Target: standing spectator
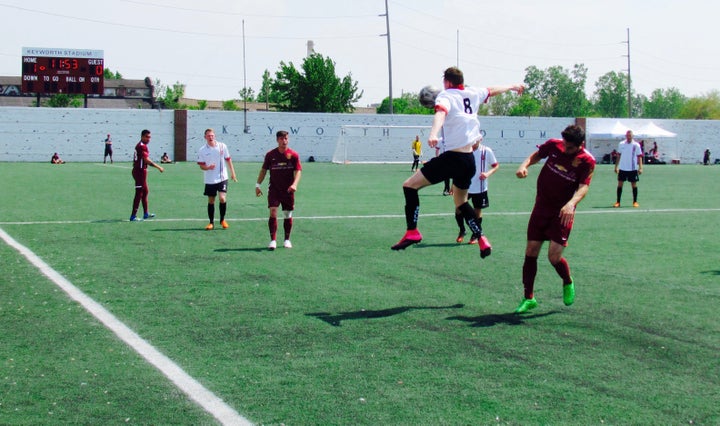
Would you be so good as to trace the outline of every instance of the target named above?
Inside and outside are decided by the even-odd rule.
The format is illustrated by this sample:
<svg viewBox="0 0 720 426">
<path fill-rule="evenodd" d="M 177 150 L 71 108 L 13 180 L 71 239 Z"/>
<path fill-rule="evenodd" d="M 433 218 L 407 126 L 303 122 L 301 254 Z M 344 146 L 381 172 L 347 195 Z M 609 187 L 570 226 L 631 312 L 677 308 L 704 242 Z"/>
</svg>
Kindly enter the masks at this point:
<svg viewBox="0 0 720 426">
<path fill-rule="evenodd" d="M 107 137 L 104 141 L 104 158 L 103 162 L 105 165 L 108 156 L 110 157 L 111 165 L 113 162 L 112 154 L 113 156 L 112 142 L 111 135 L 107 133 Z"/>
<path fill-rule="evenodd" d="M 275 250 L 277 246 L 276 237 L 278 226 L 277 219 L 278 207 L 282 208 L 284 218 L 283 222 L 284 230 L 284 248 L 293 248 L 290 239 L 293 223 L 292 215 L 295 203 L 295 193 L 301 177 L 302 167 L 298 153 L 288 147 L 289 141 L 288 131 L 281 130 L 276 133 L 276 139 L 278 147 L 266 153 L 265 157 L 258 176 L 255 190 L 258 197 L 262 195 L 261 185 L 268 171 L 270 175 L 267 200 L 268 200 L 269 215 L 268 226 L 271 240 L 268 246 L 268 250 Z"/>
<path fill-rule="evenodd" d="M 411 171 L 417 170 L 419 168 L 420 158 L 422 154 L 422 144 L 420 140 L 419 141 L 419 136 L 416 135 L 416 137 L 411 146 L 413 158 L 413 162 L 411 167 Z"/>
<path fill-rule="evenodd" d="M 223 229 L 230 227 L 225 219 L 227 206 L 228 170 L 230 171 L 230 178 L 237 183 L 236 175 L 229 151 L 224 143 L 215 140 L 215 134 L 213 128 L 207 128 L 204 133 L 206 144 L 199 149 L 197 163 L 204 172 L 204 180 L 205 186 L 204 193 L 208 198 L 207 211 L 209 223 L 204 229 L 209 230 L 214 230 L 215 200 L 219 193 L 219 203 L 220 223 Z M 225 167 L 224 161 L 228 165 Z"/>
<path fill-rule="evenodd" d="M 477 225 L 474 211 L 467 200 L 467 192 L 476 169 L 472 152 L 472 146 L 480 136 L 480 125 L 477 115 L 480 105 L 487 101 L 489 97 L 510 91 L 522 94 L 525 87 L 521 84 L 483 88 L 465 87 L 463 72 L 454 66 L 445 70 L 443 80 L 444 90 L 439 93 L 435 101 L 435 112 L 428 140 L 429 148 L 436 148 L 441 142 L 440 136 L 442 131 L 442 143 L 444 150 L 439 156 L 432 158 L 402 184 L 405 202 L 406 231 L 400 241 L 391 247 L 392 250 L 401 250 L 422 240 L 422 236 L 417 227 L 420 205 L 418 190 L 437 183 L 449 178 L 453 179 L 452 193 L 455 206 L 461 213 L 473 233 L 479 235 L 481 230 Z"/>
<path fill-rule="evenodd" d="M 482 229 L 482 210 L 489 207 L 488 186 L 488 179 L 498 170 L 499 165 L 493 152 L 490 148 L 482 144 L 482 136 L 473 146 L 473 153 L 475 161 L 476 171 L 475 175 L 472 180 L 468 192 L 468 196 L 473 205 L 475 214 L 475 219 L 480 230 L 480 235 L 473 234 L 468 244 L 477 244 L 479 240 L 482 246 L 486 247 L 484 251 L 481 250 L 481 257 L 483 258 L 491 254 L 491 246 Z M 456 209 L 455 218 L 460 230 L 456 242 L 461 244 L 466 234 L 463 215 Z"/>
<path fill-rule="evenodd" d="M 141 139 L 135 147 L 133 158 L 132 176 L 135 182 L 135 195 L 133 201 L 132 210 L 129 221 L 138 221 L 137 213 L 141 202 L 144 212 L 143 219 L 155 217 L 155 214 L 149 213 L 148 204 L 149 187 L 147 181 L 147 167 L 149 165 L 157 169 L 162 173 L 164 169 L 150 159 L 148 145 L 151 139 L 151 132 L 146 129 L 141 131 Z"/>
<path fill-rule="evenodd" d="M 573 226 L 576 206 L 587 194 L 596 162 L 592 155 L 583 148 L 585 136 L 584 130 L 578 126 L 570 125 L 562 133 L 562 140 L 551 139 L 544 143 L 521 164 L 516 173 L 517 178 L 527 178 L 528 167 L 546 158 L 537 180 L 537 192 L 535 202 L 527 227 L 527 243 L 522 271 L 522 279 L 524 290 L 524 298 L 515 313 L 524 313 L 538 306 L 534 293 L 534 283 L 537 272 L 537 260 L 544 241 L 549 240 L 548 259 L 562 280 L 563 288 L 563 302 L 567 307 L 574 302 L 575 290 L 568 263 L 562 255 Z"/>
<path fill-rule="evenodd" d="M 618 159 L 615 165 L 614 171 L 618 176 L 618 183 L 616 191 L 616 202 L 612 207 L 619 208 L 622 195 L 624 182 L 628 180 L 631 184 L 633 197 L 633 207 L 640 207 L 637 201 L 638 197 L 638 192 L 637 183 L 643 170 L 643 153 L 641 145 L 633 139 L 633 133 L 631 129 L 626 132 L 626 140 L 619 143 L 618 148 Z"/>
<path fill-rule="evenodd" d="M 703 160 L 703 164 L 705 165 L 709 165 L 710 163 L 710 161 L 711 153 L 709 148 L 707 148 L 704 152 Z"/>
</svg>

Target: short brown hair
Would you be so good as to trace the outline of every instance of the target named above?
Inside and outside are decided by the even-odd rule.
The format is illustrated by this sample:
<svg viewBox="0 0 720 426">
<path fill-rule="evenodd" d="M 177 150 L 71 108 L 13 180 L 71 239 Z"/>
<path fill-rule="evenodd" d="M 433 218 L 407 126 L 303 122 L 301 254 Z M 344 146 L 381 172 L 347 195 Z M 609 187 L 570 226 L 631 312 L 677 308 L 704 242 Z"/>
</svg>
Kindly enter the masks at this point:
<svg viewBox="0 0 720 426">
<path fill-rule="evenodd" d="M 464 79 L 463 72 L 459 68 L 455 67 L 450 67 L 445 70 L 444 75 L 444 79 L 451 83 L 452 86 L 458 86 L 464 84 Z"/>
<path fill-rule="evenodd" d="M 585 132 L 583 128 L 579 126 L 575 125 L 570 125 L 564 129 L 561 133 L 562 137 L 565 141 L 569 142 L 579 147 L 585 140 Z"/>
<path fill-rule="evenodd" d="M 288 132 L 284 130 L 281 130 L 276 133 L 276 138 L 278 138 L 283 137 L 288 135 Z"/>
</svg>

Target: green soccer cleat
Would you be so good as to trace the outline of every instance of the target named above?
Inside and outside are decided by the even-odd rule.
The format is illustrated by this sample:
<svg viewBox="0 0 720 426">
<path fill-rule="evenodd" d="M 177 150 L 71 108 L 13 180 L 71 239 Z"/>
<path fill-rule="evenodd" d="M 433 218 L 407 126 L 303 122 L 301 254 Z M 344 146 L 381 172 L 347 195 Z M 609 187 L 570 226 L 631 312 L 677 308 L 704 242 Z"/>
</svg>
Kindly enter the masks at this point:
<svg viewBox="0 0 720 426">
<path fill-rule="evenodd" d="M 574 283 L 572 280 L 571 283 L 566 285 L 563 285 L 563 301 L 566 306 L 569 306 L 573 304 L 575 295 Z"/>
<path fill-rule="evenodd" d="M 515 313 L 524 313 L 528 311 L 537 307 L 538 305 L 537 301 L 533 298 L 531 299 L 524 299 L 515 311 Z"/>
</svg>

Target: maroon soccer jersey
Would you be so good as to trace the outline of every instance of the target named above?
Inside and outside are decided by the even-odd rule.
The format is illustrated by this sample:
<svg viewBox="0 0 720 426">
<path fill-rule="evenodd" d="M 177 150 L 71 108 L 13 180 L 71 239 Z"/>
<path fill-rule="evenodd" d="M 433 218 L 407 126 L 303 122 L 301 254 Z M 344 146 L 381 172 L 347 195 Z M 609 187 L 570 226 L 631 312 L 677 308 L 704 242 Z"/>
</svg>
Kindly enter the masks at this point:
<svg viewBox="0 0 720 426">
<path fill-rule="evenodd" d="M 269 190 L 286 192 L 294 181 L 295 171 L 301 171 L 302 167 L 298 153 L 288 147 L 284 153 L 280 153 L 278 147 L 266 153 L 262 168 L 269 171 L 270 179 Z"/>
<path fill-rule="evenodd" d="M 566 155 L 563 140 L 550 139 L 538 148 L 539 157 L 547 159 L 538 177 L 537 185 L 536 208 L 559 211 L 573 196 L 581 184 L 590 184 L 596 162 L 593 156 L 582 147 L 576 155 Z"/>
<path fill-rule="evenodd" d="M 133 169 L 140 170 L 147 169 L 147 161 L 146 161 L 149 157 L 149 150 L 147 144 L 139 142 L 135 147 L 133 162 Z"/>
</svg>

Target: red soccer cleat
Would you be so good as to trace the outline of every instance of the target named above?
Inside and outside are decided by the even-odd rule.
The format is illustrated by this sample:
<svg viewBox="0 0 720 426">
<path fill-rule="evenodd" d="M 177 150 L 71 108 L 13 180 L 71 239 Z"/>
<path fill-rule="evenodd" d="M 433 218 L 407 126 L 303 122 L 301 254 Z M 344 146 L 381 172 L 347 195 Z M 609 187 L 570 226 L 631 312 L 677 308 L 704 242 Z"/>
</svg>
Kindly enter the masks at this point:
<svg viewBox="0 0 720 426">
<path fill-rule="evenodd" d="M 480 254 L 481 258 L 486 258 L 484 257 L 490 256 L 492 247 L 490 243 L 487 238 L 483 235 L 479 237 L 478 243 L 479 241 Z"/>
<path fill-rule="evenodd" d="M 412 230 L 408 230 L 400 241 L 396 244 L 391 247 L 392 250 L 403 250 L 411 245 L 416 244 L 422 241 L 422 236 L 420 232 L 416 229 Z"/>
</svg>

